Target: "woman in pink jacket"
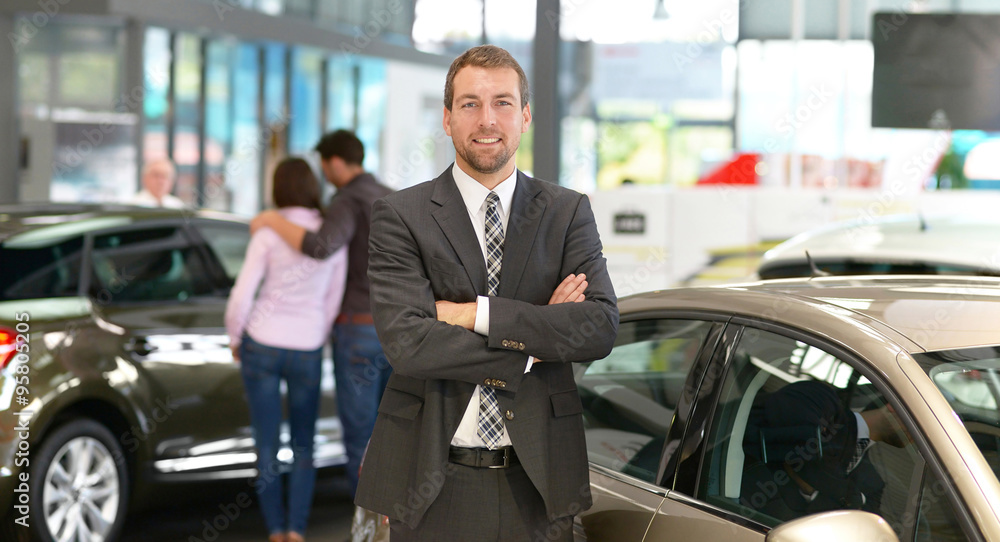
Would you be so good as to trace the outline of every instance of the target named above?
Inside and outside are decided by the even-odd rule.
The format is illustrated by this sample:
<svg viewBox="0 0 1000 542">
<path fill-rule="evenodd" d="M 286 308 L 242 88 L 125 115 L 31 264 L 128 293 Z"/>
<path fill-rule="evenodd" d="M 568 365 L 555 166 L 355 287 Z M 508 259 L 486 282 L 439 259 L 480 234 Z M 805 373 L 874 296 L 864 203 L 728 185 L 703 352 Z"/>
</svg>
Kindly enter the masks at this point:
<svg viewBox="0 0 1000 542">
<path fill-rule="evenodd" d="M 258 478 L 255 486 L 271 542 L 302 542 L 311 506 L 315 479 L 313 463 L 313 443 L 319 406 L 322 351 L 343 298 L 347 267 L 346 246 L 325 260 L 316 260 L 290 247 L 272 230 L 264 227 L 251 238 L 243 266 L 230 295 L 226 313 L 226 324 L 234 357 L 239 362 L 249 405 L 257 453 Z M 277 166 L 273 180 L 273 201 L 286 219 L 310 230 L 318 229 L 322 221 L 319 184 L 309 164 L 300 158 L 287 158 Z M 277 458 L 282 412 L 280 387 L 282 380 L 286 383 L 293 464 L 289 482 L 287 507 L 282 502 L 282 478 Z"/>
</svg>

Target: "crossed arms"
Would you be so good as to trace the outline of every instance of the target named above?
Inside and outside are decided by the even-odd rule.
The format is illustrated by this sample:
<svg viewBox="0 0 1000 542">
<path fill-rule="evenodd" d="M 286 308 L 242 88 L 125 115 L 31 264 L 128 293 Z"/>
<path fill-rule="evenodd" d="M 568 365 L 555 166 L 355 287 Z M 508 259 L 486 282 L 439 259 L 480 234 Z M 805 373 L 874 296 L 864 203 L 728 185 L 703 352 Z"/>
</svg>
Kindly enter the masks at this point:
<svg viewBox="0 0 1000 542">
<path fill-rule="evenodd" d="M 506 380 L 508 391 L 515 391 L 524 374 L 527 356 L 554 362 L 590 361 L 608 355 L 615 338 L 618 320 L 617 306 L 588 199 L 579 195 L 569 226 L 558 232 L 546 229 L 538 234 L 556 236 L 563 249 L 545 264 L 567 277 L 549 291 L 538 281 L 539 263 L 530 261 L 519 288 L 537 301 L 490 297 L 490 331 L 487 337 L 471 331 L 475 318 L 476 294 L 467 277 L 430 277 L 424 255 L 447 240 L 427 234 L 428 225 L 417 220 L 427 220 L 427 213 L 404 204 L 398 206 L 402 213 L 388 200 L 378 200 L 373 207 L 369 268 L 373 312 L 380 339 L 394 371 L 413 378 L 458 380 L 480 385 L 487 378 Z M 508 345 L 520 343 L 520 349 Z"/>
</svg>

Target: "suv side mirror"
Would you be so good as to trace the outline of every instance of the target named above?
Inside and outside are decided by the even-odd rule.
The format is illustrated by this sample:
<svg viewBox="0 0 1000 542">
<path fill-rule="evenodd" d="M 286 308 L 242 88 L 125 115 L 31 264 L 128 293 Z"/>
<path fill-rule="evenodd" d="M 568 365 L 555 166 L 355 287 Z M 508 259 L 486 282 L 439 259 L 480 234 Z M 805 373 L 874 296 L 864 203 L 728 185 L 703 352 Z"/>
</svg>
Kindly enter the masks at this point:
<svg viewBox="0 0 1000 542">
<path fill-rule="evenodd" d="M 810 542 L 858 540 L 885 542 L 899 542 L 896 534 L 886 521 L 878 515 L 856 510 L 838 510 L 807 516 L 783 524 L 770 531 L 765 538 L 766 542 Z"/>
</svg>

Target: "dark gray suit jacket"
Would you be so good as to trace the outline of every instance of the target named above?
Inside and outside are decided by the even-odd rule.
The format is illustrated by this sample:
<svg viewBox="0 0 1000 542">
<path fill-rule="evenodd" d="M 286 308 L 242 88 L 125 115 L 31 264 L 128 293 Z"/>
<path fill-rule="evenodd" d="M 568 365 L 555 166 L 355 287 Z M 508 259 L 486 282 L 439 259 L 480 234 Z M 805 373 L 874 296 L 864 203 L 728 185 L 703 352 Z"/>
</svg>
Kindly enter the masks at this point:
<svg viewBox="0 0 1000 542">
<path fill-rule="evenodd" d="M 600 359 L 610 352 L 617 332 L 618 310 L 589 199 L 574 191 L 518 173 L 506 235 L 498 296 L 490 299 L 490 337 L 436 320 L 435 301 L 474 302 L 478 295 L 487 295 L 487 274 L 480 246 L 450 167 L 437 179 L 387 196 L 374 204 L 369 263 L 373 314 L 378 335 L 394 372 L 387 384 L 362 469 L 355 503 L 415 527 L 455 467 L 447 462 L 449 445 L 477 384 L 495 388 L 510 438 L 524 469 L 543 498 L 550 518 L 574 515 L 591 506 L 581 404 L 570 363 Z M 546 305 L 556 286 L 570 273 L 585 273 L 589 284 L 584 302 Z M 524 374 L 527 354 L 543 361 Z"/>
</svg>

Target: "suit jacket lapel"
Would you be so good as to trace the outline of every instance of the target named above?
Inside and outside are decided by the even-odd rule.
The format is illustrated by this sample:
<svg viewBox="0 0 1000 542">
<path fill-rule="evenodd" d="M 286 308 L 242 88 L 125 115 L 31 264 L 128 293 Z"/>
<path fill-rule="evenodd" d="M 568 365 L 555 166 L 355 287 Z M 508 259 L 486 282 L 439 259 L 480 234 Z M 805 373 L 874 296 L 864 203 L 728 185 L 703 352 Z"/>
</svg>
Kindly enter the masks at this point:
<svg viewBox="0 0 1000 542">
<path fill-rule="evenodd" d="M 504 241 L 504 249 L 499 290 L 499 297 L 514 298 L 534 242 L 538 228 L 546 206 L 545 201 L 536 197 L 541 190 L 539 182 L 518 171 L 517 182 L 512 202 L 511 210 Z"/>
<path fill-rule="evenodd" d="M 486 295 L 486 268 L 481 248 L 470 220 L 467 208 L 456 185 L 450 167 L 434 181 L 435 185 L 431 199 L 440 206 L 432 215 L 461 261 L 478 295 Z"/>
</svg>

